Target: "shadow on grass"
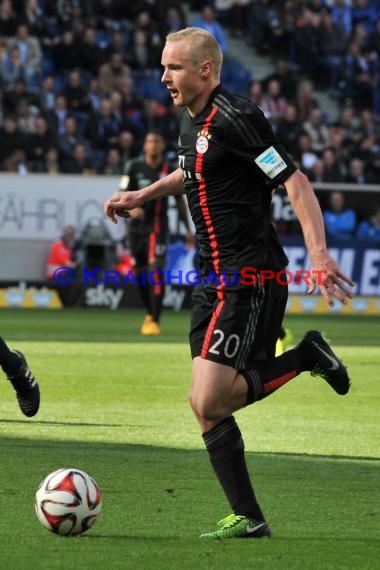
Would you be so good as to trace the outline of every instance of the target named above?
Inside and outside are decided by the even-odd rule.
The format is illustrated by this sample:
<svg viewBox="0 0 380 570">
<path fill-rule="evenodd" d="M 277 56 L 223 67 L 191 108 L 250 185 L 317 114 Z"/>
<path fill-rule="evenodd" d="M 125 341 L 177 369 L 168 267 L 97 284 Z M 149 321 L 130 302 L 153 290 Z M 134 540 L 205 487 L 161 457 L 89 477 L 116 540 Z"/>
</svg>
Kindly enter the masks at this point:
<svg viewBox="0 0 380 570">
<path fill-rule="evenodd" d="M 119 424 L 97 423 L 75 422 L 66 422 L 43 420 L 32 420 L 32 425 L 58 425 L 76 427 L 139 427 L 139 425 L 125 424 Z M 22 420 L 4 419 L 0 419 L 0 425 L 3 424 L 31 424 L 31 420 Z"/>
</svg>

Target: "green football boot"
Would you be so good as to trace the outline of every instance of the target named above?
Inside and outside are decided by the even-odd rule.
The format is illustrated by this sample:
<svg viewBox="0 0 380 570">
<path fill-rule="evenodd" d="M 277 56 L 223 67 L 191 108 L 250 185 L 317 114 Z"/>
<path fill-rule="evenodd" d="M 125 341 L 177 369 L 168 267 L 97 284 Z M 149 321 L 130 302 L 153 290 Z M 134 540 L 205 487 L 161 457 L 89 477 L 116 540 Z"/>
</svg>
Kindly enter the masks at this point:
<svg viewBox="0 0 380 570">
<path fill-rule="evenodd" d="M 264 521 L 256 521 L 245 516 L 232 514 L 217 522 L 218 529 L 212 532 L 204 533 L 200 535 L 200 538 L 220 539 L 227 538 L 255 538 L 270 537 L 271 533 L 268 524 Z"/>
</svg>

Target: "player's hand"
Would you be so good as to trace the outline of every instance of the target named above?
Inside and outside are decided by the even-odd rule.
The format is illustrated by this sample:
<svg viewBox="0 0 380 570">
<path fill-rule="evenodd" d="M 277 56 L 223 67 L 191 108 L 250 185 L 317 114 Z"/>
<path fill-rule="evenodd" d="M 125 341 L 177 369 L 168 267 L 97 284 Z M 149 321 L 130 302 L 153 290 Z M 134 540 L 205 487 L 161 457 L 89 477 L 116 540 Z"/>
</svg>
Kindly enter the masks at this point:
<svg viewBox="0 0 380 570">
<path fill-rule="evenodd" d="M 104 207 L 104 212 L 113 223 L 117 224 L 117 216 L 127 218 L 131 217 L 129 210 L 136 208 L 142 205 L 143 201 L 138 191 L 120 191 L 115 193 L 105 202 Z"/>
<path fill-rule="evenodd" d="M 342 304 L 346 304 L 348 300 L 352 298 L 353 294 L 350 288 L 354 286 L 354 282 L 347 276 L 342 273 L 339 267 L 327 252 L 318 256 L 312 260 L 312 265 L 310 283 L 307 293 L 312 294 L 318 287 L 323 297 L 330 307 L 334 307 L 334 298 L 339 300 Z"/>
</svg>

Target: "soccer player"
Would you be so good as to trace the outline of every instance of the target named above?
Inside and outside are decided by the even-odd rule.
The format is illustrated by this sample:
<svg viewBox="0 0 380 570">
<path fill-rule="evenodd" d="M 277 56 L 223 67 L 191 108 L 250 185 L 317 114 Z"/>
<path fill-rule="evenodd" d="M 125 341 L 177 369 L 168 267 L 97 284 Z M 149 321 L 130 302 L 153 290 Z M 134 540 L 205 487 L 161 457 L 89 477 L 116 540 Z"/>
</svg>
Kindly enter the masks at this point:
<svg viewBox="0 0 380 570">
<path fill-rule="evenodd" d="M 117 216 L 128 216 L 129 210 L 138 207 L 149 199 L 186 192 L 199 243 L 201 266 L 205 281 L 193 290 L 190 342 L 193 359 L 190 404 L 199 423 L 214 471 L 234 512 L 219 522 L 216 530 L 202 534 L 202 538 L 270 537 L 270 529 L 255 495 L 245 461 L 244 446 L 241 433 L 233 415 L 237 410 L 269 396 L 304 371 L 320 376 L 340 395 L 348 393 L 350 381 L 345 367 L 318 331 L 308 331 L 296 347 L 274 357 L 287 299 L 287 288 L 275 279 L 245 280 L 247 267 L 276 272 L 288 263 L 270 221 L 271 188 L 276 184 L 283 183 L 302 228 L 313 271 L 310 282 L 308 292 L 312 293 L 317 287 L 330 307 L 336 299 L 345 304 L 351 296 L 352 281 L 342 273 L 327 251 L 321 210 L 308 180 L 296 167 L 274 135 L 260 108 L 246 98 L 231 94 L 220 85 L 222 53 L 214 37 L 204 30 L 189 28 L 168 35 L 162 54 L 163 82 L 167 87 L 176 106 L 183 107 L 180 120 L 179 168 L 168 176 L 137 192 L 117 192 L 106 201 L 104 208 L 110 219 L 117 223 Z M 238 281 L 229 278 L 237 272 L 241 275 Z M 217 275 L 219 283 L 209 279 L 209 275 Z"/>
<path fill-rule="evenodd" d="M 130 242 L 136 276 L 139 284 L 140 295 L 147 312 L 140 331 L 144 335 L 155 335 L 160 334 L 160 318 L 164 293 L 164 286 L 160 277 L 158 277 L 158 282 L 154 284 L 154 273 L 150 279 L 146 273 L 164 269 L 166 252 L 168 243 L 168 202 L 167 197 L 160 197 L 136 208 L 131 211 L 130 236 Z M 121 183 L 124 189 L 138 190 L 159 180 L 175 169 L 165 158 L 165 142 L 162 135 L 157 130 L 150 130 L 145 137 L 142 156 L 131 160 L 127 163 Z M 191 235 L 186 206 L 183 196 L 177 196 L 176 198 L 179 215 L 185 226 L 187 240 L 191 239 Z"/>
<path fill-rule="evenodd" d="M 0 365 L 16 392 L 16 395 L 20 409 L 25 416 L 31 417 L 37 414 L 40 403 L 40 394 L 38 384 L 30 369 L 22 352 L 16 349 L 10 350 L 5 341 L 0 336 Z"/>
</svg>

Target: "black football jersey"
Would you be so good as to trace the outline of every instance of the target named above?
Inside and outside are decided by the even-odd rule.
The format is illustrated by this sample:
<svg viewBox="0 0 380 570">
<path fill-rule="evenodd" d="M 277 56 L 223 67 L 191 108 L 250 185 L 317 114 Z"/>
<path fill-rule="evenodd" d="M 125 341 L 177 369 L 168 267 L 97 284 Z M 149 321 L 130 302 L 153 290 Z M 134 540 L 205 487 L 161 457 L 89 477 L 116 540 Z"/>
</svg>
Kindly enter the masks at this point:
<svg viewBox="0 0 380 570">
<path fill-rule="evenodd" d="M 258 269 L 278 269 L 287 265 L 287 259 L 280 245 L 270 219 L 271 195 L 273 188 L 286 181 L 292 173 L 296 171 L 296 167 L 275 136 L 269 123 L 258 106 L 248 99 L 230 93 L 219 85 L 213 92 L 205 109 L 193 119 L 186 108 L 182 110 L 180 121 L 179 154 L 179 165 L 183 173 L 185 189 L 200 248 L 200 256 L 203 268 L 209 271 L 232 273 L 248 266 Z"/>
<path fill-rule="evenodd" d="M 168 207 L 168 199 L 166 197 L 148 201 L 142 206 L 145 211 L 145 217 L 144 221 L 138 220 L 131 220 L 131 225 L 134 232 L 143 235 L 152 232 L 164 235 L 168 232 L 168 217 L 167 213 Z M 142 156 L 128 162 L 124 172 L 129 178 L 127 188 L 129 190 L 139 190 L 155 182 L 161 178 L 172 172 L 174 168 L 166 161 L 162 162 L 158 167 L 153 168 L 146 164 Z"/>
</svg>

